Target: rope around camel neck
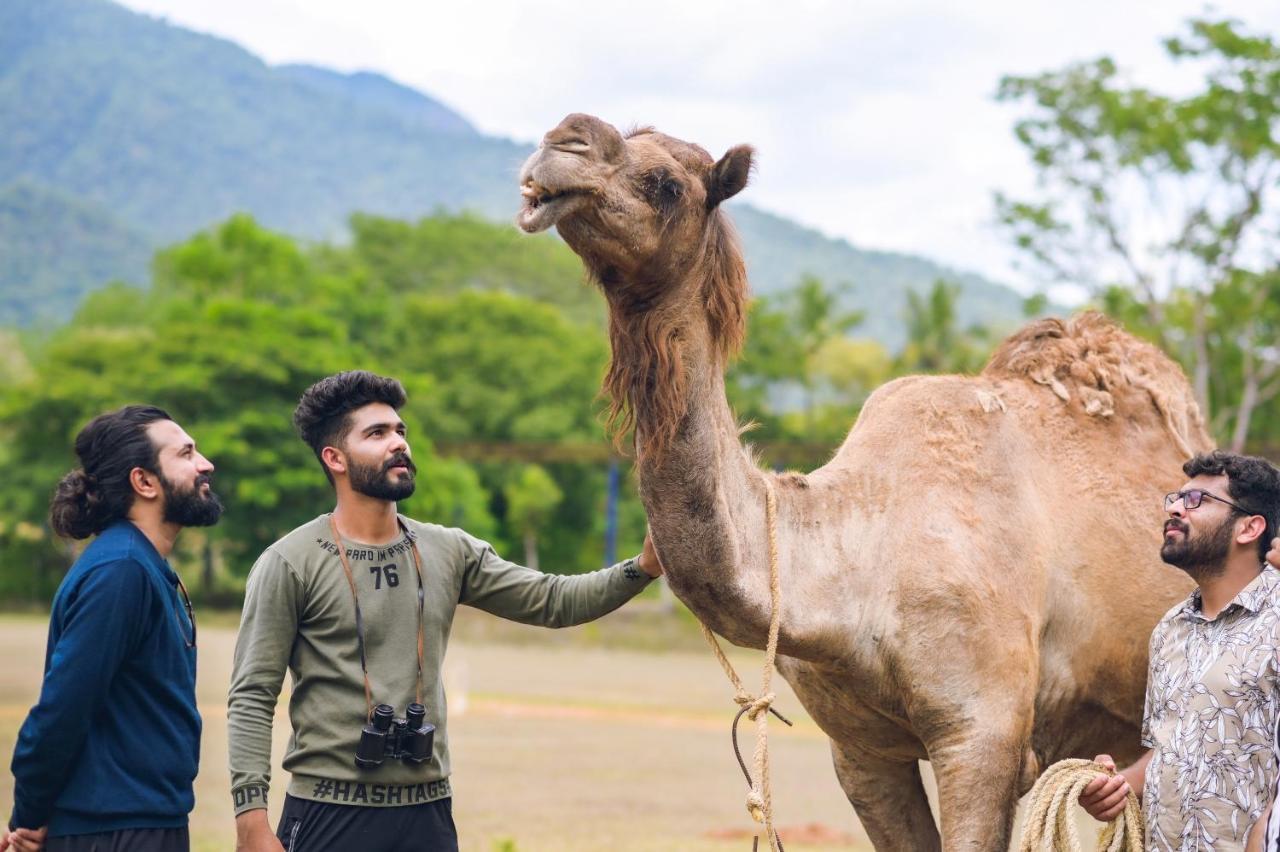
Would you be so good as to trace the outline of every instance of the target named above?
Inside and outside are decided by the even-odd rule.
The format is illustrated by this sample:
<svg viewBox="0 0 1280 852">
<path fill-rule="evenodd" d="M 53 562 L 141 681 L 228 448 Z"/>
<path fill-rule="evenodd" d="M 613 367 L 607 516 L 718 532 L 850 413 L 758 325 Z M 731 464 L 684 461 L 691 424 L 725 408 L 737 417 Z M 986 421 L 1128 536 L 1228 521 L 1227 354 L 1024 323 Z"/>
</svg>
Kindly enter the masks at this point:
<svg viewBox="0 0 1280 852">
<path fill-rule="evenodd" d="M 1082 852 L 1072 810 L 1084 788 L 1097 777 L 1111 774 L 1106 768 L 1092 761 L 1080 759 L 1068 759 L 1053 764 L 1041 775 L 1032 789 L 1029 799 L 1030 805 L 1019 846 L 1019 852 L 1043 852 L 1043 850 Z M 1097 847 L 1104 852 L 1143 852 L 1144 819 L 1132 790 L 1127 796 L 1124 811 L 1102 829 Z"/>
<path fill-rule="evenodd" d="M 744 770 L 750 788 L 746 798 L 747 809 L 755 821 L 763 824 L 770 849 L 784 852 L 781 840 L 774 829 L 769 768 L 767 720 L 770 712 L 788 724 L 792 724 L 771 707 L 776 696 L 770 688 L 780 629 L 780 593 L 776 513 L 776 496 L 772 483 L 766 475 L 764 481 L 766 496 L 766 518 L 769 541 L 770 591 L 770 619 L 760 691 L 756 696 L 748 693 L 712 631 L 699 620 L 700 626 L 716 657 L 735 689 L 735 702 L 742 708 L 735 719 L 733 733 L 734 749 L 737 754 L 736 724 L 743 713 L 756 724 L 757 738 L 753 758 L 755 771 L 753 776 Z"/>
</svg>

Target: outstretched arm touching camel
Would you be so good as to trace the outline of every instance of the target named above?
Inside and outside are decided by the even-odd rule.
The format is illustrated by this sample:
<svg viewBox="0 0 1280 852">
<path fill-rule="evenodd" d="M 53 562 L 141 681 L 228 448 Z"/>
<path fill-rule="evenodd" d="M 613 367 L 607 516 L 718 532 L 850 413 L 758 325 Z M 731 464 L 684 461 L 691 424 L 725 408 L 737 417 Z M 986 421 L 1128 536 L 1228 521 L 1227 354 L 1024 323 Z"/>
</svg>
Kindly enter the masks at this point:
<svg viewBox="0 0 1280 852">
<path fill-rule="evenodd" d="M 1128 793 L 1133 790 L 1141 801 L 1147 766 L 1153 753 L 1149 750 L 1140 759 L 1130 766 L 1117 772 L 1114 761 L 1110 755 L 1102 754 L 1094 758 L 1095 762 L 1108 768 L 1113 774 L 1109 777 L 1099 777 L 1086 786 L 1079 798 L 1080 805 L 1095 819 L 1105 822 L 1113 821 L 1124 809 Z"/>
</svg>

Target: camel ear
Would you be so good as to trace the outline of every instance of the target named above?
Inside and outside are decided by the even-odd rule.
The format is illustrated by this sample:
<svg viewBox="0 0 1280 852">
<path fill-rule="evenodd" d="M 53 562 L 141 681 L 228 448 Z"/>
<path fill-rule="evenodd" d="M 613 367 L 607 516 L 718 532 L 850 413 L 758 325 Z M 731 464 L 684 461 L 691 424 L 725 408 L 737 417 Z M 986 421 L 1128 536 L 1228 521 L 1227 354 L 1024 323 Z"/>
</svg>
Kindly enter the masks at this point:
<svg viewBox="0 0 1280 852">
<path fill-rule="evenodd" d="M 753 164 L 754 151 L 749 145 L 740 145 L 732 148 L 713 166 L 706 179 L 707 185 L 707 208 L 711 209 L 740 192 L 747 184 Z"/>
</svg>

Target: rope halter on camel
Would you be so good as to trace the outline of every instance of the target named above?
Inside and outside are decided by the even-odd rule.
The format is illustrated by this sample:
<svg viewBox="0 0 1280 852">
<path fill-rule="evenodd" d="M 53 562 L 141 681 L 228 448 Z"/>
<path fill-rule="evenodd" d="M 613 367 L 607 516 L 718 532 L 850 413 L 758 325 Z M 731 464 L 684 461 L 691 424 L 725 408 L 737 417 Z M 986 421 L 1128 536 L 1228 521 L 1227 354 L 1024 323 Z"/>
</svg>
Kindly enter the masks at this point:
<svg viewBox="0 0 1280 852">
<path fill-rule="evenodd" d="M 1019 846 L 1019 852 L 1082 852 L 1076 829 L 1072 805 L 1076 803 L 1086 786 L 1100 776 L 1108 777 L 1113 774 L 1109 769 L 1090 760 L 1069 759 L 1052 764 L 1038 779 L 1029 796 L 1030 805 Z M 1143 852 L 1144 832 L 1143 817 L 1136 797 L 1132 790 L 1128 793 L 1123 812 L 1103 828 L 1098 841 L 1098 848 L 1104 852 Z"/>
<path fill-rule="evenodd" d="M 767 719 L 770 712 L 790 727 L 792 723 L 772 707 L 776 696 L 770 688 L 780 629 L 780 590 L 778 558 L 776 494 L 772 482 L 766 474 L 764 481 L 766 496 L 766 517 L 769 541 L 770 588 L 770 619 L 760 693 L 753 695 L 747 692 L 735 669 L 725 655 L 712 631 L 699 620 L 700 626 L 716 657 L 735 689 L 734 701 L 741 707 L 734 719 L 731 735 L 734 751 L 749 787 L 746 799 L 747 810 L 756 822 L 763 824 L 770 849 L 784 852 L 781 840 L 774 829 L 769 769 Z M 737 741 L 737 724 L 744 714 L 756 724 L 757 737 L 753 760 L 755 770 L 754 780 L 743 759 Z M 758 836 L 753 844 L 753 851 L 758 847 Z"/>
</svg>

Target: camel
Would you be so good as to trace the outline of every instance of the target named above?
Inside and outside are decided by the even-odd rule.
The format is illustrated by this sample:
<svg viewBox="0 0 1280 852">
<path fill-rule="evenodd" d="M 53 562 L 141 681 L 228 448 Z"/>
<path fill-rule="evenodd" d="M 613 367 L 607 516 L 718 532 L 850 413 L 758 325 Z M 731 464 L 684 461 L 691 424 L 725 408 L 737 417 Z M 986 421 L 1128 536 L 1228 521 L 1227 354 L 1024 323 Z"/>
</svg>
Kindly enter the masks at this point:
<svg viewBox="0 0 1280 852">
<path fill-rule="evenodd" d="M 554 226 L 607 298 L 612 359 L 604 380 L 615 434 L 633 433 L 640 494 L 671 589 L 707 625 L 738 646 L 763 648 L 769 617 L 765 480 L 776 489 L 782 606 L 777 669 L 830 740 L 836 776 L 877 850 L 1007 850 L 1016 804 L 1042 770 L 1059 759 L 1108 752 L 1125 762 L 1139 755 L 1149 634 L 1158 619 L 1192 588 L 1189 579 L 1159 561 L 1161 496 L 1180 485 L 1183 460 L 1212 446 L 1185 375 L 1168 357 L 1096 314 L 1034 321 L 1002 343 L 979 376 L 906 376 L 875 390 L 831 462 L 809 474 L 764 472 L 747 446 L 725 396 L 723 371 L 745 335 L 746 270 L 722 203 L 745 188 L 754 151 L 738 145 L 716 161 L 703 149 L 645 127 L 623 134 L 596 117 L 574 113 L 548 133 L 520 171 L 523 202 L 516 224 L 531 234 Z M 917 761 L 929 760 L 937 781 L 940 831 L 931 814 Z"/>
</svg>

